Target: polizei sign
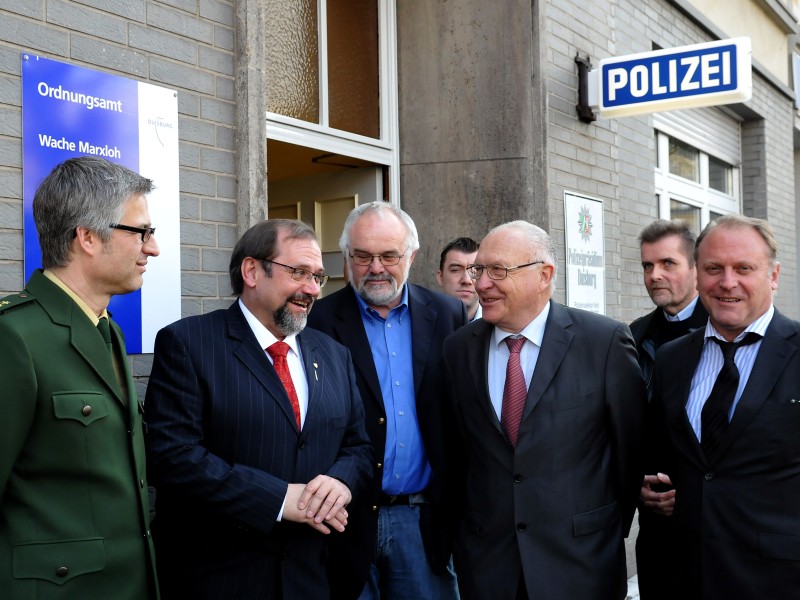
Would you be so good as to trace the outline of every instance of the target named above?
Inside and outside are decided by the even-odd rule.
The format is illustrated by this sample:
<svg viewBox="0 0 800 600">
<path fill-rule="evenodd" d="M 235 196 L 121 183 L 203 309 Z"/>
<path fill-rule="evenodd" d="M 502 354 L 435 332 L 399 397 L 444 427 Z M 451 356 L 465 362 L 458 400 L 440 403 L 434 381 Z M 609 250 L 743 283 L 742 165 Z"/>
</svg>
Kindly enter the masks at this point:
<svg viewBox="0 0 800 600">
<path fill-rule="evenodd" d="M 589 104 L 604 117 L 615 117 L 701 106 L 719 105 L 750 100 L 752 90 L 751 61 L 751 39 L 744 37 L 601 60 L 598 68 L 589 73 Z"/>
</svg>

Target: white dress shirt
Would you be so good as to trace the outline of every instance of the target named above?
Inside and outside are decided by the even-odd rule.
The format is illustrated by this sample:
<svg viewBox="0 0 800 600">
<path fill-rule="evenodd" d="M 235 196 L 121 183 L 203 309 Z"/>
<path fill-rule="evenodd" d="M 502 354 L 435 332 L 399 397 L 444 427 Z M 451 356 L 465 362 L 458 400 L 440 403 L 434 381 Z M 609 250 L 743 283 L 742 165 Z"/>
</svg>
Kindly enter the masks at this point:
<svg viewBox="0 0 800 600">
<path fill-rule="evenodd" d="M 723 366 L 724 358 L 720 346 L 708 338 L 715 337 L 727 341 L 715 330 L 710 321 L 706 324 L 704 347 L 692 380 L 689 396 L 686 406 L 687 415 L 698 440 L 701 440 L 702 409 L 711 392 L 717 377 Z M 745 388 L 762 342 L 760 339 L 758 342 L 737 348 L 734 360 L 740 375 L 739 382 L 735 397 L 728 415 L 730 422 Z M 774 314 L 774 306 L 771 305 L 767 311 L 747 327 L 734 341 L 740 341 L 749 332 L 757 333 L 763 337 Z"/>
<path fill-rule="evenodd" d="M 297 339 L 297 334 L 292 334 L 281 340 L 289 345 L 290 349 L 287 355 L 287 361 L 292 379 L 298 398 L 301 421 L 301 428 L 305 421 L 308 404 L 308 386 L 300 349 Z M 266 352 L 266 348 L 279 341 L 247 308 L 240 298 L 239 304 L 247 321 L 267 359 L 273 364 L 271 356 Z"/>
<path fill-rule="evenodd" d="M 510 354 L 505 338 L 516 335 L 495 327 L 490 342 L 487 372 L 490 398 L 497 417 L 500 419 L 507 367 Z M 537 362 L 542 343 L 546 323 L 550 307 L 549 301 L 536 318 L 532 321 L 518 334 L 526 339 L 520 355 L 521 366 L 524 374 L 527 388 L 529 388 Z"/>
</svg>

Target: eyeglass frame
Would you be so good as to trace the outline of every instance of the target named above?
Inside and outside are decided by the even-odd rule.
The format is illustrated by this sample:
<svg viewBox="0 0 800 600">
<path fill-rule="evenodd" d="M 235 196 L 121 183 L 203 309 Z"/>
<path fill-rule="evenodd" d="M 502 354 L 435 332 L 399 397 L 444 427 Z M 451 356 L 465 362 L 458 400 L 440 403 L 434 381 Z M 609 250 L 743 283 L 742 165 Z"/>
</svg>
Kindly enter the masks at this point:
<svg viewBox="0 0 800 600">
<path fill-rule="evenodd" d="M 117 223 L 113 223 L 109 225 L 109 228 L 140 234 L 142 242 L 145 245 L 155 233 L 156 229 L 155 227 L 146 227 L 142 228 L 125 225 Z"/>
<path fill-rule="evenodd" d="M 353 260 L 354 264 L 361 266 L 371 266 L 375 258 L 377 258 L 382 266 L 397 266 L 407 253 L 407 251 L 402 254 L 396 255 L 391 253 L 387 253 L 375 255 L 364 252 L 357 253 L 355 252 L 348 252 L 349 257 Z M 387 258 L 393 261 L 396 259 L 396 262 L 386 262 Z M 366 259 L 369 255 L 369 262 L 362 262 Z M 357 259 L 363 261 L 357 263 Z"/>
<path fill-rule="evenodd" d="M 466 269 L 468 276 L 474 281 L 479 280 L 483 273 L 485 271 L 489 279 L 497 281 L 506 279 L 509 273 L 525 267 L 533 266 L 539 264 L 545 264 L 545 261 L 541 260 L 537 260 L 532 262 L 512 267 L 507 267 L 503 265 L 490 265 L 472 264 L 467 266 Z M 491 268 L 500 269 L 504 269 L 505 274 L 501 277 L 496 277 L 491 275 L 489 269 Z M 476 272 L 478 270 L 481 272 Z"/>
<path fill-rule="evenodd" d="M 305 281 L 309 282 L 313 279 L 321 289 L 323 288 L 329 280 L 330 276 L 326 274 L 317 274 L 304 269 L 288 265 L 269 259 L 259 259 L 263 262 L 270 263 L 284 268 L 290 271 L 291 278 L 295 281 Z"/>
</svg>

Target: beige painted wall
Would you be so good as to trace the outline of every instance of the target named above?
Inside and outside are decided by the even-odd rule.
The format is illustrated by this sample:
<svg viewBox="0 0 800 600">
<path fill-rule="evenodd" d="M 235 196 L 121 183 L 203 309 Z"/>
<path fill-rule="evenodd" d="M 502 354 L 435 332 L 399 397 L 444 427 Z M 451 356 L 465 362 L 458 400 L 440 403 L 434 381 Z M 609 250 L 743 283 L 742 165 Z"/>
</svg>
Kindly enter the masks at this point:
<svg viewBox="0 0 800 600">
<path fill-rule="evenodd" d="M 789 72 L 789 58 L 788 37 L 778 22 L 754 0 L 690 0 L 697 10 L 722 30 L 729 37 L 749 36 L 752 42 L 753 58 L 762 64 L 777 78 L 786 85 L 790 85 Z"/>
</svg>

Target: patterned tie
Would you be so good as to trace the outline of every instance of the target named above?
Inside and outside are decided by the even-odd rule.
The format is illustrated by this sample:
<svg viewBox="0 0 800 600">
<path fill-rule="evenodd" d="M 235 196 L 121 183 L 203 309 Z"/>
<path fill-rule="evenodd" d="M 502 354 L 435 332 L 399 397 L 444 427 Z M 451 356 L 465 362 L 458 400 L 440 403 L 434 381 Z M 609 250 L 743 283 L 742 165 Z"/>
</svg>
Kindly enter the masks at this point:
<svg viewBox="0 0 800 600">
<path fill-rule="evenodd" d="M 510 352 L 508 363 L 501 410 L 501 425 L 509 441 L 514 448 L 517 444 L 518 432 L 525 404 L 527 393 L 525 378 L 521 367 L 520 354 L 525 341 L 524 337 L 514 338 L 508 336 L 505 340 Z"/>
<path fill-rule="evenodd" d="M 728 416 L 738 388 L 740 376 L 738 369 L 734 361 L 736 351 L 739 347 L 755 343 L 761 339 L 760 335 L 750 332 L 740 342 L 726 342 L 714 337 L 709 338 L 719 345 L 723 355 L 724 363 L 716 379 L 712 390 L 703 406 L 701 414 L 701 445 L 706 457 L 710 458 L 729 423 Z"/>
<path fill-rule="evenodd" d="M 291 377 L 286 356 L 291 346 L 282 341 L 277 341 L 266 349 L 266 352 L 272 357 L 275 370 L 285 389 L 290 400 L 297 424 L 298 430 L 301 428 L 301 417 L 298 397 L 293 383 Z"/>
<path fill-rule="evenodd" d="M 104 317 L 101 317 L 98 322 L 97 327 L 98 330 L 103 339 L 106 344 L 109 354 L 113 355 L 112 343 L 111 339 L 109 319 Z"/>
</svg>

